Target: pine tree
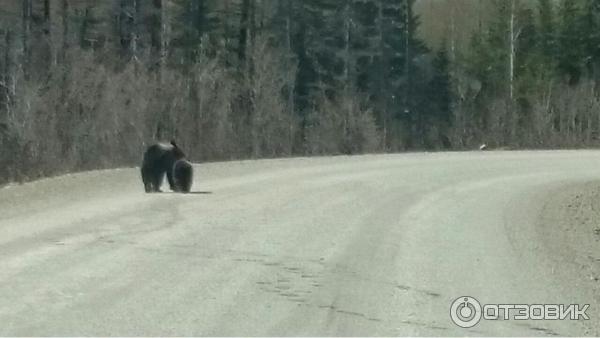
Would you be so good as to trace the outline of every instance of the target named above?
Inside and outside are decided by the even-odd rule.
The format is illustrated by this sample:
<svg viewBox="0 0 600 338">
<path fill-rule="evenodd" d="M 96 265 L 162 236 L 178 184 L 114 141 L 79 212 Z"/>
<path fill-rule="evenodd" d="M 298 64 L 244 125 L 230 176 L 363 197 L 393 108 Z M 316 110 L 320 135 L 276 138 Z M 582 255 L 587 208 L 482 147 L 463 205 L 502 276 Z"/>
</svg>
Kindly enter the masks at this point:
<svg viewBox="0 0 600 338">
<path fill-rule="evenodd" d="M 450 72 L 450 59 L 444 43 L 435 56 L 433 63 L 433 67 L 434 75 L 428 86 L 425 96 L 428 104 L 426 113 L 428 130 L 436 129 L 438 135 L 431 135 L 424 141 L 427 148 L 439 146 L 446 148 L 450 147 L 449 130 L 453 122 L 451 81 Z"/>
<path fill-rule="evenodd" d="M 540 36 L 539 31 L 535 24 L 535 16 L 533 8 L 523 7 L 517 11 L 517 21 L 519 22 L 518 33 L 518 38 L 516 42 L 515 79 L 514 87 L 515 85 L 514 101 L 525 100 L 533 93 L 539 89 L 538 87 L 541 83 L 545 89 L 548 77 L 545 74 L 551 71 L 551 65 L 539 60 L 546 60 L 541 54 L 543 47 L 540 46 L 543 40 Z"/>
<path fill-rule="evenodd" d="M 590 77 L 598 81 L 600 80 L 600 0 L 586 0 L 583 10 L 582 16 L 583 27 L 584 31 L 581 35 L 583 39 L 584 55 L 584 62 L 586 70 Z"/>
<path fill-rule="evenodd" d="M 490 26 L 487 37 L 487 47 L 490 54 L 488 60 L 489 64 L 486 81 L 486 85 L 496 95 L 508 95 L 508 86 L 509 80 L 508 76 L 510 52 L 510 17 L 511 13 L 510 2 L 501 0 L 495 2 L 496 12 L 494 19 L 490 24 Z"/>
<path fill-rule="evenodd" d="M 86 49 L 100 50 L 104 47 L 107 40 L 113 36 L 109 23 L 113 9 L 110 3 L 104 3 L 86 2 L 75 7 L 74 8 L 76 13 L 80 14 L 72 18 L 78 22 L 79 30 L 79 36 L 80 46 Z"/>
<path fill-rule="evenodd" d="M 219 26 L 219 3 L 212 0 L 172 0 L 172 17 L 169 23 L 172 30 L 170 44 L 175 57 L 178 64 L 195 63 L 198 59 L 202 52 L 208 52 L 208 41 L 219 39 L 210 35 L 216 31 Z"/>
<path fill-rule="evenodd" d="M 538 45 L 539 62 L 546 72 L 554 73 L 557 54 L 557 47 L 556 25 L 553 1 L 551 0 L 539 0 L 538 5 L 538 24 L 539 30 L 537 47 Z"/>
<path fill-rule="evenodd" d="M 581 11 L 576 0 L 564 0 L 559 10 L 560 23 L 558 40 L 559 44 L 559 51 L 557 55 L 558 67 L 558 71 L 565 79 L 569 83 L 573 85 L 578 83 L 582 74 L 582 66 L 584 62 L 584 55 L 583 43 L 581 34 L 583 30 L 581 19 Z"/>
</svg>

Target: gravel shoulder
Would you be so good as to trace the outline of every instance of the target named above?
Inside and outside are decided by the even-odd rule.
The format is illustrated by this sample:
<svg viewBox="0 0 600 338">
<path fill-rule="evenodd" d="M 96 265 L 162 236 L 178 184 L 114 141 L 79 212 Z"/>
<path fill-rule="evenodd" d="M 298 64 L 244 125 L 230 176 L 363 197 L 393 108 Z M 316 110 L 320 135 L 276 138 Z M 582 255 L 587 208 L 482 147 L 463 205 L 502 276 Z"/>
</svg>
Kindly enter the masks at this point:
<svg viewBox="0 0 600 338">
<path fill-rule="evenodd" d="M 579 270 L 586 271 L 590 281 L 596 282 L 600 281 L 600 181 L 589 181 L 553 189 L 549 192 L 540 216 L 540 222 L 538 226 L 538 230 L 545 240 L 548 251 L 558 258 L 577 266 Z"/>
<path fill-rule="evenodd" d="M 562 186 L 549 190 L 539 216 L 537 227 L 545 253 L 553 264 L 553 271 L 563 280 L 565 285 L 577 290 L 580 296 L 579 301 L 585 304 L 592 304 L 589 311 L 592 316 L 597 318 L 600 313 L 600 263 L 600 181 L 592 180 Z M 592 320 L 587 323 L 589 331 L 597 335 L 600 330 L 598 321 Z"/>
</svg>

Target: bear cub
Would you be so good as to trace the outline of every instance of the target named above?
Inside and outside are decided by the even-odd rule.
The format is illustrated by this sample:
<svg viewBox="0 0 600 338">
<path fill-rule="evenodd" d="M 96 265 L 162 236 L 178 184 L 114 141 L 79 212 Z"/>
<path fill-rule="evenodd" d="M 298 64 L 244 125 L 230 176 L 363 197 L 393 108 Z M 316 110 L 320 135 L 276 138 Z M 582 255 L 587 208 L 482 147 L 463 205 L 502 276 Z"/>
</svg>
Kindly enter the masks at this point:
<svg viewBox="0 0 600 338">
<path fill-rule="evenodd" d="M 188 193 L 190 192 L 193 180 L 193 168 L 192 164 L 188 161 L 184 159 L 179 159 L 181 160 L 176 161 L 173 167 L 173 172 L 172 174 L 174 182 L 175 191 L 179 192 Z"/>
</svg>

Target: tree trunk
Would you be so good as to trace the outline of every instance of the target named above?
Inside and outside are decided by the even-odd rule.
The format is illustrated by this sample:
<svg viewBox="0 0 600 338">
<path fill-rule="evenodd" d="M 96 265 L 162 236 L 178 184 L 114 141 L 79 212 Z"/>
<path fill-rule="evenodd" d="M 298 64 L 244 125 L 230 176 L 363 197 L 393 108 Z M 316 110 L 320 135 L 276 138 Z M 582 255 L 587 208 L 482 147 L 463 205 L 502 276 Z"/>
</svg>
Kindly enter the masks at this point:
<svg viewBox="0 0 600 338">
<path fill-rule="evenodd" d="M 510 39 L 509 41 L 510 45 L 509 70 L 509 97 L 512 105 L 512 103 L 514 96 L 514 78 L 515 54 L 516 50 L 515 43 L 516 45 L 515 24 L 515 0 L 511 0 L 510 21 Z"/>
<path fill-rule="evenodd" d="M 378 3 L 377 25 L 378 29 L 378 52 L 380 59 L 379 65 L 377 70 L 378 82 L 378 89 L 380 97 L 380 118 L 382 126 L 382 143 L 383 151 L 387 151 L 388 143 L 388 94 L 385 90 L 385 77 L 384 68 L 387 64 L 386 59 L 386 55 L 384 45 L 384 30 L 383 7 L 386 0 L 379 0 Z"/>
<path fill-rule="evenodd" d="M 420 114 L 415 116 L 412 111 L 411 96 L 412 88 L 411 51 L 410 47 L 411 37 L 411 24 L 410 20 L 412 14 L 409 0 L 405 0 L 404 36 L 405 40 L 405 57 L 404 72 L 406 79 L 404 91 L 404 103 L 403 105 L 404 113 L 409 116 L 410 123 L 409 127 L 410 131 L 408 140 L 408 144 L 404 145 L 411 149 L 418 136 L 419 140 L 422 133 L 422 127 L 421 116 Z"/>
<path fill-rule="evenodd" d="M 4 30 L 4 49 L 2 73 L 2 82 L 0 86 L 0 102 L 5 111 L 3 112 L 7 114 L 10 112 L 10 107 L 14 93 L 14 85 L 13 80 L 14 76 L 13 71 L 14 67 L 13 50 L 13 32 L 9 29 Z"/>
<path fill-rule="evenodd" d="M 516 5 L 516 0 L 511 0 L 510 9 L 510 20 L 509 59 L 509 93 L 508 116 L 508 126 L 509 130 L 507 143 L 510 142 L 516 142 L 516 139 L 518 124 L 515 108 L 514 99 L 515 73 L 516 45 L 518 37 L 515 27 Z"/>
<path fill-rule="evenodd" d="M 287 97 L 289 113 L 288 139 L 289 145 L 289 154 L 292 153 L 294 141 L 293 138 L 293 133 L 295 110 L 295 104 L 294 100 L 295 90 L 295 77 L 291 73 L 291 69 L 295 68 L 292 63 L 293 58 L 292 37 L 292 30 L 291 26 L 293 6 L 292 5 L 293 0 L 286 0 L 286 6 L 285 10 L 286 14 L 286 46 L 287 50 L 286 61 L 286 69 L 288 72 L 288 97 Z"/>
<path fill-rule="evenodd" d="M 25 79 L 29 78 L 31 58 L 31 45 L 30 41 L 31 37 L 31 26 L 32 4 L 32 0 L 22 0 L 22 21 L 23 31 L 22 35 L 23 55 L 23 60 L 22 62 Z"/>
<path fill-rule="evenodd" d="M 163 0 L 153 0 L 152 5 L 151 23 L 150 32 L 151 30 L 150 37 L 151 41 L 150 43 L 152 62 L 152 67 L 156 69 L 160 78 L 164 62 L 163 57 L 164 45 L 164 27 L 165 23 L 164 18 Z"/>
<path fill-rule="evenodd" d="M 43 5 L 43 29 L 45 41 L 47 43 L 48 53 L 50 57 L 47 61 L 51 66 L 55 66 L 57 64 L 58 60 L 57 54 L 52 35 L 51 9 L 51 0 L 44 0 Z"/>
<path fill-rule="evenodd" d="M 456 21 L 455 23 L 456 17 L 455 19 L 456 13 L 456 4 L 453 0 L 450 3 L 451 8 L 450 11 L 450 35 L 451 33 L 450 42 L 450 51 L 451 51 L 450 55 L 451 63 L 454 64 L 456 60 Z"/>
<path fill-rule="evenodd" d="M 130 46 L 131 50 L 132 59 L 137 60 L 138 50 L 138 41 L 140 34 L 139 28 L 141 11 L 140 5 L 142 0 L 133 0 L 132 10 L 133 8 L 132 19 L 133 21 L 130 40 L 131 42 Z"/>
<path fill-rule="evenodd" d="M 62 63 L 66 62 L 67 55 L 67 51 L 69 48 L 69 7 L 68 0 L 62 0 L 61 18 L 62 24 L 62 44 L 60 58 Z"/>
<path fill-rule="evenodd" d="M 247 49 L 248 37 L 249 24 L 250 6 L 250 0 L 243 0 L 241 13 L 240 28 L 238 48 L 238 56 L 240 61 L 242 62 L 246 60 Z"/>
</svg>

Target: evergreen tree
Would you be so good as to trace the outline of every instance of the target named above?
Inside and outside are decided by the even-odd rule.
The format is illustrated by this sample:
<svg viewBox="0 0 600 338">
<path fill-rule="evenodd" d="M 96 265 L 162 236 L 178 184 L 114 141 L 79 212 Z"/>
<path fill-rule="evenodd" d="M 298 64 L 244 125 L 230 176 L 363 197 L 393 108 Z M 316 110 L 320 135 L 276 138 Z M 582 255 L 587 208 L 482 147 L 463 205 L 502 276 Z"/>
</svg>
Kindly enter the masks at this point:
<svg viewBox="0 0 600 338">
<path fill-rule="evenodd" d="M 202 47 L 207 48 L 208 46 L 202 46 L 203 42 L 209 42 L 210 34 L 217 29 L 219 23 L 218 16 L 218 3 L 210 0 L 172 0 L 172 19 L 170 23 L 171 31 L 170 43 L 173 55 L 177 63 L 193 63 L 197 61 L 202 52 Z"/>
<path fill-rule="evenodd" d="M 427 91 L 425 95 L 428 109 L 426 113 L 428 133 L 424 143 L 427 148 L 432 148 L 441 146 L 445 148 L 450 147 L 450 139 L 449 134 L 453 119 L 452 105 L 452 96 L 450 70 L 450 60 L 444 43 L 435 56 L 433 63 L 433 70 L 434 74 L 432 79 L 427 87 Z M 432 136 L 432 131 L 436 132 Z"/>
<path fill-rule="evenodd" d="M 567 82 L 574 85 L 578 83 L 582 74 L 582 68 L 584 61 L 583 39 L 581 34 L 583 30 L 581 18 L 581 10 L 576 0 L 564 0 L 559 10 L 559 16 L 561 20 L 559 26 L 559 34 L 558 38 L 559 46 L 559 50 L 557 56 L 559 74 L 564 77 Z"/>
<path fill-rule="evenodd" d="M 510 23 L 511 7 L 509 1 L 500 0 L 495 2 L 495 8 L 496 12 L 490 26 L 487 37 L 487 47 L 490 54 L 488 61 L 488 69 L 485 81 L 487 87 L 491 90 L 494 95 L 507 95 L 508 93 L 510 46 Z"/>
<path fill-rule="evenodd" d="M 600 0 L 586 0 L 582 14 L 583 18 L 581 20 L 583 23 L 583 32 L 581 35 L 583 39 L 584 57 L 584 63 L 588 74 L 597 81 L 600 80 Z"/>
<path fill-rule="evenodd" d="M 557 52 L 557 48 L 556 23 L 554 11 L 554 2 L 551 0 L 539 0 L 538 5 L 538 27 L 539 32 L 538 37 L 538 44 L 537 42 L 538 50 L 539 64 L 542 65 L 545 71 L 553 73 L 555 67 Z"/>
</svg>

